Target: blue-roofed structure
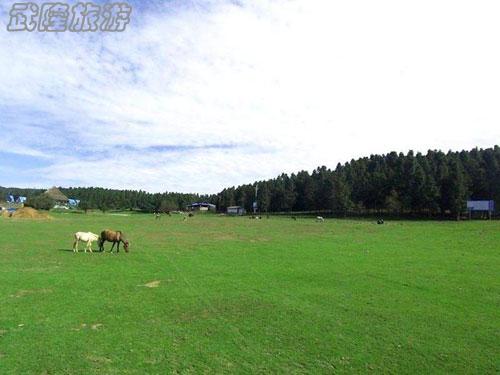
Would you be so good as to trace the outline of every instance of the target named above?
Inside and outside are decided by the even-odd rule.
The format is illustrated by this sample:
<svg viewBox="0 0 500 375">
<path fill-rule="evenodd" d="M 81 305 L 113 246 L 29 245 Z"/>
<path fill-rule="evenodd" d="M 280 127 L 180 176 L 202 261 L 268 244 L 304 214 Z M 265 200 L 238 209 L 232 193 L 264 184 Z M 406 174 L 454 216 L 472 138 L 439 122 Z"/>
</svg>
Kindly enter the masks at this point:
<svg viewBox="0 0 500 375">
<path fill-rule="evenodd" d="M 77 207 L 79 205 L 80 201 L 81 200 L 70 198 L 69 197 L 68 202 L 69 206 L 73 207 Z"/>
<path fill-rule="evenodd" d="M 26 202 L 27 201 L 27 197 L 17 195 L 9 194 L 7 197 L 6 201 L 9 203 L 15 203 L 22 204 Z"/>
</svg>

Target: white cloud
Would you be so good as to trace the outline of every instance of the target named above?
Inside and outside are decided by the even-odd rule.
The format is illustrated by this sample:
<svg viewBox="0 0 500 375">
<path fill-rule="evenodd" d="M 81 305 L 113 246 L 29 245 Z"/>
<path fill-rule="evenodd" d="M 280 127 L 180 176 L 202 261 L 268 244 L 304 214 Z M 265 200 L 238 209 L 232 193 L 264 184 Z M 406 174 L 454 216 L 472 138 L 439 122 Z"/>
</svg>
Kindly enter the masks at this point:
<svg viewBox="0 0 500 375">
<path fill-rule="evenodd" d="M 0 108 L 8 108 L 0 118 L 0 131 L 11 134 L 0 142 L 1 147 L 14 143 L 14 152 L 52 157 L 52 165 L 37 169 L 39 185 L 95 185 L 122 188 L 214 192 L 226 187 L 325 164 L 332 167 L 353 157 L 398 150 L 456 149 L 493 145 L 499 141 L 500 64 L 500 51 L 496 48 L 500 27 L 496 18 L 500 5 L 494 1 L 480 1 L 473 7 L 464 1 L 379 2 L 359 1 L 348 2 L 309 0 L 258 0 L 237 5 L 224 1 L 211 2 L 209 7 L 182 7 L 173 13 L 166 2 L 163 12 L 137 11 L 125 34 L 54 34 L 7 33 L 3 24 L 0 38 Z M 187 145 L 198 148 L 154 150 L 150 146 Z M 234 148 L 212 147 L 231 144 Z"/>
</svg>

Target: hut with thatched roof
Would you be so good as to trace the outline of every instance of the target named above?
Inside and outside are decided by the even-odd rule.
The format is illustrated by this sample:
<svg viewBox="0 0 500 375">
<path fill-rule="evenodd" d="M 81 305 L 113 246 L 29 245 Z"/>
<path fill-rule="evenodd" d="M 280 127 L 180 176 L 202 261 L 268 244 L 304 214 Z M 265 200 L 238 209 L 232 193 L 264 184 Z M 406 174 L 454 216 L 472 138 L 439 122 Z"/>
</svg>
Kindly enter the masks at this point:
<svg viewBox="0 0 500 375">
<path fill-rule="evenodd" d="M 63 194 L 58 188 L 54 186 L 46 191 L 45 191 L 44 195 L 45 194 L 55 201 L 56 205 L 67 205 L 69 200 L 68 197 Z"/>
</svg>

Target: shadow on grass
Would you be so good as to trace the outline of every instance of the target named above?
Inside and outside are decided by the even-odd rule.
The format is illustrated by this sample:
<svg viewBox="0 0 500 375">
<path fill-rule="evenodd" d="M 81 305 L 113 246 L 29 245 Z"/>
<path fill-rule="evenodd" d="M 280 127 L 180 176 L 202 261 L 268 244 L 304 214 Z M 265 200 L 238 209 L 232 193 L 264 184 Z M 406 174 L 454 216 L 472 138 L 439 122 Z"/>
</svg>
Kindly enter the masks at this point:
<svg viewBox="0 0 500 375">
<path fill-rule="evenodd" d="M 56 250 L 59 250 L 57 251 L 66 252 L 73 252 L 73 249 L 66 249 L 60 248 Z M 109 253 L 109 251 L 103 252 L 101 252 L 97 250 L 93 250 L 92 253 L 100 253 L 98 254 L 105 253 Z M 79 249 L 78 253 L 79 252 L 85 253 L 84 249 Z"/>
</svg>

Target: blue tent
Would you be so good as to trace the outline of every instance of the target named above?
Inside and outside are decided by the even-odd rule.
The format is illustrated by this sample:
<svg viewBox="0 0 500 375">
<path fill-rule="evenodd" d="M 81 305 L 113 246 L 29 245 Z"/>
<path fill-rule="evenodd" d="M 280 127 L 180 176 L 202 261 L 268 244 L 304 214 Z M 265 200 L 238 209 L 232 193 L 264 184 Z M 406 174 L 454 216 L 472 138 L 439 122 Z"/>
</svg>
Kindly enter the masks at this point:
<svg viewBox="0 0 500 375">
<path fill-rule="evenodd" d="M 79 205 L 80 201 L 81 200 L 75 199 L 70 199 L 72 198 L 68 199 L 68 204 L 71 206 L 75 206 L 75 207 Z"/>
<path fill-rule="evenodd" d="M 8 195 L 7 196 L 7 202 L 12 203 L 24 203 L 27 201 L 27 197 L 19 196 L 10 194 Z"/>
</svg>

